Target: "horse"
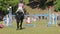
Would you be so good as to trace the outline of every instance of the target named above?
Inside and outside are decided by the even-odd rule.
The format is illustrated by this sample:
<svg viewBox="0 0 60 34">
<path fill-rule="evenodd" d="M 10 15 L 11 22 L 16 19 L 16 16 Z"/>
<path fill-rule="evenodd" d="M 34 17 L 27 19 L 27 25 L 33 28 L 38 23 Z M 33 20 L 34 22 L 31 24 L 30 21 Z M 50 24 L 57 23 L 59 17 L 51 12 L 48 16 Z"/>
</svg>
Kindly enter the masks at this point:
<svg viewBox="0 0 60 34">
<path fill-rule="evenodd" d="M 22 25 L 24 18 L 24 14 L 25 13 L 21 12 L 21 10 L 17 12 L 15 17 L 16 19 L 17 26 L 17 30 L 20 29 L 22 29 Z"/>
</svg>

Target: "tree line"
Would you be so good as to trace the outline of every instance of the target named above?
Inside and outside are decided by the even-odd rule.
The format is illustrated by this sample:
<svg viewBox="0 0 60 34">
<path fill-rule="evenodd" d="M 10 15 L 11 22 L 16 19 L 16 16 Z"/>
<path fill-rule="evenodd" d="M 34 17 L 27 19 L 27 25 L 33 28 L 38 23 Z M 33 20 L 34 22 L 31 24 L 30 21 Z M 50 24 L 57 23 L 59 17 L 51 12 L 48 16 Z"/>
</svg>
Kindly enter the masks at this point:
<svg viewBox="0 0 60 34">
<path fill-rule="evenodd" d="M 19 3 L 19 0 L 0 0 L 0 13 L 4 14 L 8 13 L 7 8 L 10 6 L 12 6 L 13 10 L 12 8 L 13 12 L 15 12 L 17 8 L 17 4 Z M 41 5 L 39 7 L 43 6 L 41 7 L 46 6 L 52 5 L 53 7 L 54 5 L 54 10 L 58 12 L 59 10 L 60 12 L 60 0 L 27 0 L 29 1 L 24 0 L 22 1 L 27 1 L 23 3 L 29 2 L 36 1 Z"/>
</svg>

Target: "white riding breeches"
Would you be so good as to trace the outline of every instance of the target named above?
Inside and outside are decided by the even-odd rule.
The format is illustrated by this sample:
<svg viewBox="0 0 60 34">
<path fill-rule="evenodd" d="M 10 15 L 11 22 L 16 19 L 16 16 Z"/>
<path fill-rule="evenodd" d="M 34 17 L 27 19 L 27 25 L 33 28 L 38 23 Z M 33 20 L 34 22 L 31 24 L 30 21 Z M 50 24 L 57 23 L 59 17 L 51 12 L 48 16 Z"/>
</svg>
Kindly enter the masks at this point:
<svg viewBox="0 0 60 34">
<path fill-rule="evenodd" d="M 16 12 L 19 12 L 17 11 L 22 10 L 20 11 L 24 13 L 23 8 L 19 7 Z"/>
</svg>

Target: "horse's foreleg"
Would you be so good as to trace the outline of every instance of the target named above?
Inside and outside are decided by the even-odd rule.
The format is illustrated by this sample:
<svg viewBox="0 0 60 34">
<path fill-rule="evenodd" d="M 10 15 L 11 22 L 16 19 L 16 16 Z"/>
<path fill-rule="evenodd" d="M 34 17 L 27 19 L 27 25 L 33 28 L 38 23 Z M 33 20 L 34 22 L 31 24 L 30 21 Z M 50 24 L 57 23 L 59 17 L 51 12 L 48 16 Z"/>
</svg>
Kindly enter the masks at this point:
<svg viewBox="0 0 60 34">
<path fill-rule="evenodd" d="M 17 19 L 17 29 L 19 29 L 19 21 Z"/>
<path fill-rule="evenodd" d="M 23 20 L 21 20 L 20 27 L 21 30 L 22 28 L 22 26 Z"/>
</svg>

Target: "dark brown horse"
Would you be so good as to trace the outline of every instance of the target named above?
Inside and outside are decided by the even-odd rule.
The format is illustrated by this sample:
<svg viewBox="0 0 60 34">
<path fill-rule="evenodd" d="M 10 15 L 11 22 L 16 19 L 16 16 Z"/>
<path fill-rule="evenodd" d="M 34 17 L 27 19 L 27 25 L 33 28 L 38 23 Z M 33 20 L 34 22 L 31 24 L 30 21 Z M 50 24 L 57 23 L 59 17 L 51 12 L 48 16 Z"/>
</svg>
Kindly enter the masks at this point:
<svg viewBox="0 0 60 34">
<path fill-rule="evenodd" d="M 17 26 L 17 30 L 20 29 L 22 29 L 22 25 L 24 17 L 24 13 L 19 11 L 16 13 L 15 19 L 16 17 Z"/>
</svg>

